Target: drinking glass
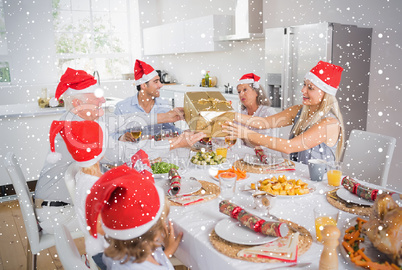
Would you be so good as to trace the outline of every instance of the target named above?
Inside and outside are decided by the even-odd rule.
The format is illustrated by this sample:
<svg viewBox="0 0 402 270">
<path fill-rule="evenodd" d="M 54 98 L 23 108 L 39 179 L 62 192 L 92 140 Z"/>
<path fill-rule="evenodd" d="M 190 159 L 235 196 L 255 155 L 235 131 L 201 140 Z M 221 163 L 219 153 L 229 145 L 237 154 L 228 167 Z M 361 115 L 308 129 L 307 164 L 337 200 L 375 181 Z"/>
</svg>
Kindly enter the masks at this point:
<svg viewBox="0 0 402 270">
<path fill-rule="evenodd" d="M 129 131 L 131 135 L 135 140 L 135 141 L 139 141 L 139 140 L 141 137 L 142 131 L 142 127 L 138 126 L 132 128 L 131 127 Z"/>
<path fill-rule="evenodd" d="M 322 235 L 321 233 L 325 226 L 328 225 L 337 225 L 338 218 L 339 216 L 339 212 L 338 210 L 331 207 L 324 207 L 320 206 L 315 208 L 314 209 L 315 227 L 316 231 L 316 238 L 318 242 L 322 242 Z"/>
<path fill-rule="evenodd" d="M 255 206 L 255 208 L 263 213 L 263 215 L 269 217 L 269 210 L 274 206 L 276 199 L 276 197 L 271 196 L 264 192 L 260 192 L 253 194 L 253 199 Z"/>
<path fill-rule="evenodd" d="M 235 145 L 235 144 L 237 140 L 237 138 L 232 139 L 226 138 L 225 139 L 226 145 L 227 143 L 230 149 L 233 145 Z"/>
<path fill-rule="evenodd" d="M 219 196 L 221 200 L 231 200 L 233 197 L 235 193 L 236 184 L 237 176 L 235 173 L 229 172 L 223 172 L 218 175 L 219 179 L 220 188 L 220 192 Z"/>
<path fill-rule="evenodd" d="M 226 144 L 225 139 L 224 137 L 215 137 L 213 138 L 212 139 L 212 150 L 218 155 L 220 155 L 225 158 L 227 157 L 228 144 Z"/>
<path fill-rule="evenodd" d="M 328 163 L 327 172 L 328 184 L 331 186 L 340 186 L 341 182 L 342 174 L 342 167 L 340 162 L 330 162 L 332 163 Z"/>
</svg>

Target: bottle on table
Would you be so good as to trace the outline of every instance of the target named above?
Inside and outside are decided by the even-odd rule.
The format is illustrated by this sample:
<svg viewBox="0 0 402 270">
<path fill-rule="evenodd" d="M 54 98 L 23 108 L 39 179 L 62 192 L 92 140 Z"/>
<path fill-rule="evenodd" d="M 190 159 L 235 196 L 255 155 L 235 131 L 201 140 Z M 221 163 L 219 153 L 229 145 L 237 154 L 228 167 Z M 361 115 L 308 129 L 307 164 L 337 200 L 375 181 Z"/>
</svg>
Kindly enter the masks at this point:
<svg viewBox="0 0 402 270">
<path fill-rule="evenodd" d="M 207 71 L 205 77 L 205 85 L 206 87 L 210 87 L 209 75 L 209 71 Z"/>
</svg>

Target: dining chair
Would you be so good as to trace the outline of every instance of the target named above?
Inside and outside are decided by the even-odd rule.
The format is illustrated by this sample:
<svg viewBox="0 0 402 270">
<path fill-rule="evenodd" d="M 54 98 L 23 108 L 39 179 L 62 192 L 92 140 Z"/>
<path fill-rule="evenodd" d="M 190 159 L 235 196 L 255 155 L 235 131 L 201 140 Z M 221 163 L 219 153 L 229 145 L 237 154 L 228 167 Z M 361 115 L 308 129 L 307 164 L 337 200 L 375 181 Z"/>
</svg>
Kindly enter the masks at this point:
<svg viewBox="0 0 402 270">
<path fill-rule="evenodd" d="M 68 167 L 64 175 L 64 180 L 68 191 L 71 197 L 73 204 L 75 201 L 75 192 L 76 182 L 75 177 L 78 172 L 79 172 L 80 168 L 75 161 L 68 166 Z"/>
<path fill-rule="evenodd" d="M 33 199 L 28 187 L 26 180 L 17 159 L 13 153 L 9 151 L 4 160 L 4 164 L 8 174 L 13 184 L 20 206 L 28 239 L 27 248 L 27 269 L 36 269 L 37 254 L 43 250 L 51 247 L 55 245 L 55 238 L 53 234 L 46 234 L 40 231 L 35 212 L 33 203 Z M 73 238 L 83 237 L 83 233 L 79 231 L 77 232 L 73 232 Z"/>
<path fill-rule="evenodd" d="M 393 154 L 396 143 L 396 139 L 392 137 L 380 134 L 359 130 L 352 130 L 345 150 L 343 161 L 343 174 L 353 177 L 363 181 L 381 186 L 386 187 L 388 175 Z"/>
<path fill-rule="evenodd" d="M 70 231 L 68 230 L 66 226 L 62 225 L 55 228 L 55 239 L 56 247 L 59 257 L 64 269 L 68 270 L 73 269 L 77 270 L 78 269 L 85 270 L 90 269 L 97 270 L 98 268 L 96 264 L 93 260 L 91 256 L 88 256 L 89 268 L 83 260 L 75 243 Z"/>
</svg>

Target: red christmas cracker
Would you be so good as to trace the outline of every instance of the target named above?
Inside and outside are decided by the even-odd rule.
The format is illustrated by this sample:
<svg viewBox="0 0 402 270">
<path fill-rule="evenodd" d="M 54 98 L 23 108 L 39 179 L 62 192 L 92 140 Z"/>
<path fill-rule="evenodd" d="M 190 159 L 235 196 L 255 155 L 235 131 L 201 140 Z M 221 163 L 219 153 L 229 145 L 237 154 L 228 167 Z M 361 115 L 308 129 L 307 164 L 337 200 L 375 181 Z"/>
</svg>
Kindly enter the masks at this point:
<svg viewBox="0 0 402 270">
<path fill-rule="evenodd" d="M 268 159 L 267 154 L 266 156 L 262 148 L 258 147 L 255 147 L 254 150 L 256 154 L 260 161 L 266 164 L 268 164 Z"/>
<path fill-rule="evenodd" d="M 168 191 L 169 194 L 174 195 L 178 194 L 180 192 L 181 184 L 181 178 L 178 172 L 175 168 L 171 168 L 168 174 L 168 175 L 170 182 L 170 187 Z"/>
<path fill-rule="evenodd" d="M 287 224 L 283 222 L 276 222 L 266 221 L 254 215 L 249 213 L 240 207 L 226 200 L 220 202 L 219 207 L 219 211 L 233 218 L 238 220 L 241 224 L 254 231 L 270 236 L 279 237 L 283 237 L 287 235 L 289 231 Z"/>
<path fill-rule="evenodd" d="M 377 197 L 378 194 L 386 193 L 392 196 L 393 194 L 397 194 L 397 193 L 379 189 L 373 189 L 359 183 L 355 180 L 349 177 L 350 176 L 345 176 L 342 180 L 342 186 L 349 191 L 357 196 L 365 199 L 371 201 L 375 201 Z"/>
</svg>

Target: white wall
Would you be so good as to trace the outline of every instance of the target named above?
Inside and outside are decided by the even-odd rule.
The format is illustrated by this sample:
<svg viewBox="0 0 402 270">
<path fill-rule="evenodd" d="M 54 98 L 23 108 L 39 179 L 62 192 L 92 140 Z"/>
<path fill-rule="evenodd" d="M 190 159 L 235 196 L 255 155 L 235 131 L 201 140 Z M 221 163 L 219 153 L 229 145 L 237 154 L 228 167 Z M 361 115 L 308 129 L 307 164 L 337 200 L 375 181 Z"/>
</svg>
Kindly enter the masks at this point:
<svg viewBox="0 0 402 270">
<path fill-rule="evenodd" d="M 316 1 L 304 0 L 265 0 L 264 5 L 264 28 L 288 26 L 320 22 L 324 21 L 356 25 L 373 28 L 372 53 L 369 104 L 369 110 L 367 130 L 392 136 L 397 139 L 397 147 L 394 153 L 393 160 L 388 182 L 391 188 L 402 190 L 402 142 L 401 113 L 397 109 L 401 106 L 402 94 L 402 63 L 401 59 L 402 33 L 401 19 L 402 1 L 396 0 L 320 0 Z M 198 85 L 201 78 L 201 70 L 210 70 L 212 76 L 217 76 L 219 86 L 229 83 L 233 85 L 242 74 L 250 72 L 258 73 L 264 80 L 264 41 L 243 41 L 241 42 L 231 42 L 233 49 L 225 52 L 199 53 L 144 57 L 144 60 L 150 62 L 156 69 L 165 69 L 181 83 Z M 142 27 L 146 27 L 213 14 L 219 14 L 234 15 L 235 0 L 212 1 L 208 0 L 151 0 L 149 1 L 140 1 L 140 9 L 142 13 L 140 19 Z"/>
</svg>

